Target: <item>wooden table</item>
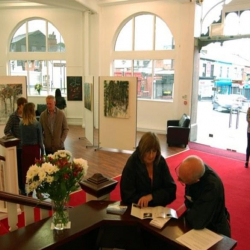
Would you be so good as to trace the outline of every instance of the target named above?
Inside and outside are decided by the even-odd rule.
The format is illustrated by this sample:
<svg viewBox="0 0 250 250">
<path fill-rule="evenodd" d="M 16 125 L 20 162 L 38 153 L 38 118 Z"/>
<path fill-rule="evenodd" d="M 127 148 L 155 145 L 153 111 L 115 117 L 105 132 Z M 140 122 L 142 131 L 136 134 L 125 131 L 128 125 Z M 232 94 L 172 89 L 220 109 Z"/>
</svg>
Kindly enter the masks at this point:
<svg viewBox="0 0 250 250">
<path fill-rule="evenodd" d="M 130 215 L 131 207 L 128 208 L 124 215 L 106 214 L 106 208 L 109 203 L 113 203 L 109 201 L 90 201 L 82 205 L 70 209 L 71 228 L 61 231 L 50 230 L 51 222 L 51 218 L 45 219 L 0 237 L 0 249 L 3 250 L 19 249 L 17 250 L 56 249 L 98 249 L 100 246 L 105 247 L 115 247 L 114 244 L 116 244 L 128 236 L 129 237 L 127 242 L 128 246 L 126 249 L 134 249 L 138 239 L 138 235 L 148 236 L 158 243 L 169 247 L 168 249 L 188 249 L 176 242 L 176 238 L 182 235 L 191 229 L 186 225 L 184 217 L 177 220 L 172 219 L 166 224 L 164 228 L 160 230 L 149 225 L 149 220 L 140 220 Z M 211 250 L 222 250 L 233 249 L 238 243 L 234 240 L 224 236 L 222 240 L 212 247 Z M 143 250 L 146 248 L 138 248 Z"/>
</svg>

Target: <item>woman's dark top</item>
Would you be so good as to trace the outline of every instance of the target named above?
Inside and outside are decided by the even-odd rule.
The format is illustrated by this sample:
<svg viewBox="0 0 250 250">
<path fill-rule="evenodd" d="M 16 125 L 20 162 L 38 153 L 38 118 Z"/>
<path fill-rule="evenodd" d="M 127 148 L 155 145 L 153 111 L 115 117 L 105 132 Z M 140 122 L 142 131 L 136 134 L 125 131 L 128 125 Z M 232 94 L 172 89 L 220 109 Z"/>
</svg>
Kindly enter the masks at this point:
<svg viewBox="0 0 250 250">
<path fill-rule="evenodd" d="M 205 171 L 204 175 L 200 179 L 200 181 L 194 184 L 190 185 L 186 185 L 185 192 L 185 204 L 187 208 L 186 215 L 187 222 L 195 229 L 200 229 L 207 228 L 213 231 L 230 237 L 230 227 L 228 222 L 229 218 L 229 214 L 225 206 L 225 200 L 224 189 L 223 184 L 219 176 L 209 167 L 205 164 Z"/>
<path fill-rule="evenodd" d="M 135 152 L 130 156 L 123 170 L 122 174 L 120 187 L 121 197 L 123 202 L 129 204 L 134 203 L 138 203 L 139 199 L 143 196 L 150 194 L 152 194 L 153 198 L 154 199 L 149 202 L 149 206 L 165 206 L 175 200 L 176 196 L 176 185 L 171 175 L 168 167 L 164 158 L 161 156 L 158 164 L 153 166 L 153 178 L 152 182 L 149 176 L 145 165 L 140 160 L 138 153 L 138 147 Z"/>
<path fill-rule="evenodd" d="M 66 102 L 64 97 L 56 97 L 56 107 L 62 110 L 65 108 L 66 108 Z"/>
</svg>

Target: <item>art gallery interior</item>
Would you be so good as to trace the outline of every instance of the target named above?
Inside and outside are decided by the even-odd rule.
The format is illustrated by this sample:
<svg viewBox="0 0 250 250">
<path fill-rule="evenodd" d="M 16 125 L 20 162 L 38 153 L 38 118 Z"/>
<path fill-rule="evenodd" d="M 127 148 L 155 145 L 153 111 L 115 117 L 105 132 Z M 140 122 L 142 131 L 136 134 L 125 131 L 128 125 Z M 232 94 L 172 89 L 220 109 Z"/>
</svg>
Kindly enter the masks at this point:
<svg viewBox="0 0 250 250">
<path fill-rule="evenodd" d="M 205 25 L 209 35 L 223 36 L 223 26 L 226 13 L 236 11 L 250 10 L 250 3 L 245 0 L 221 1 L 182 0 L 146 1 L 139 0 L 135 1 L 130 0 L 117 1 L 113 0 L 77 1 L 35 0 L 37 1 L 0 1 L 0 24 L 5 28 L 0 30 L 0 76 L 4 76 L 18 74 L 11 69 L 11 63 L 21 61 L 33 62 L 37 61 L 50 62 L 54 61 L 54 65 L 64 65 L 64 69 L 63 82 L 69 76 L 81 76 L 84 82 L 85 77 L 93 76 L 94 92 L 94 128 L 98 129 L 99 121 L 99 76 L 118 76 L 119 63 L 129 64 L 123 72 L 127 76 L 131 75 L 138 76 L 137 64 L 149 62 L 152 73 L 147 74 L 148 80 L 151 76 L 151 88 L 156 88 L 160 73 L 156 72 L 161 67 L 165 70 L 166 74 L 172 74 L 172 85 L 171 90 L 160 89 L 163 95 L 171 98 L 155 98 L 155 90 L 145 89 L 143 85 L 138 89 L 136 127 L 137 131 L 153 131 L 157 133 L 165 134 L 167 120 L 180 118 L 183 112 L 191 116 L 191 139 L 195 139 L 197 127 L 196 120 L 199 63 L 199 48 L 208 42 L 200 39 Z M 46 49 L 45 51 L 33 49 L 26 51 L 12 49 L 13 39 L 17 30 L 34 20 L 40 20 L 45 21 L 48 33 L 52 25 L 60 34 L 65 47 L 60 52 Z M 85 126 L 85 113 L 83 101 L 68 101 L 66 115 L 69 124 Z M 162 23 L 167 27 L 166 31 L 173 37 L 170 46 L 161 46 L 157 44 L 158 29 L 157 22 Z M 132 48 L 119 49 L 119 43 L 128 38 L 120 32 L 132 26 L 132 22 L 135 27 L 134 37 L 139 37 L 143 40 L 136 41 L 132 36 Z M 45 104 L 45 96 L 55 90 L 44 87 L 41 96 L 27 88 L 27 94 L 28 100 L 37 104 Z M 210 24 L 214 21 L 207 18 L 215 5 L 220 6 L 217 16 L 221 18 L 216 27 Z M 154 25 L 139 25 L 143 20 L 135 18 L 151 15 Z M 31 74 L 27 78 L 27 85 L 32 83 Z M 162 66 L 156 66 L 158 61 L 167 63 Z M 151 39 L 152 48 L 147 48 L 147 43 Z M 152 35 L 144 35 L 156 27 Z M 54 31 L 48 36 L 53 40 Z M 139 90 L 144 94 L 139 96 Z M 242 37 L 240 34 L 234 37 Z M 148 99 L 148 91 L 151 95 Z"/>
</svg>

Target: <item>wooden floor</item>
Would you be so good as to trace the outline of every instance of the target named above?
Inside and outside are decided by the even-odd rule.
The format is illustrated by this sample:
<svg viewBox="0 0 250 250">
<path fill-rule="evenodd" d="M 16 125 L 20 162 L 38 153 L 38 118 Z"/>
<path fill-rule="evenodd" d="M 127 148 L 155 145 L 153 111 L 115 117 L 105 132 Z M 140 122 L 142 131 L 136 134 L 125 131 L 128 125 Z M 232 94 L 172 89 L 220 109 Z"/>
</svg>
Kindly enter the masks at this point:
<svg viewBox="0 0 250 250">
<path fill-rule="evenodd" d="M 69 125 L 69 133 L 66 140 L 65 144 L 65 148 L 71 152 L 74 158 L 82 158 L 88 161 L 89 169 L 88 168 L 87 178 L 91 176 L 96 173 L 100 173 L 105 176 L 111 178 L 115 177 L 121 174 L 125 164 L 128 158 L 132 152 L 123 152 L 116 150 L 109 150 L 97 149 L 97 147 L 85 147 L 91 145 L 85 137 L 84 130 L 81 126 Z M 161 145 L 162 154 L 165 158 L 172 155 L 186 150 L 186 148 L 174 147 L 168 147 L 166 143 L 166 136 L 159 133 L 158 137 L 160 141 Z M 94 145 L 98 145 L 98 130 L 95 131 Z M 137 132 L 137 143 L 138 143 L 143 133 L 141 132 Z"/>
</svg>

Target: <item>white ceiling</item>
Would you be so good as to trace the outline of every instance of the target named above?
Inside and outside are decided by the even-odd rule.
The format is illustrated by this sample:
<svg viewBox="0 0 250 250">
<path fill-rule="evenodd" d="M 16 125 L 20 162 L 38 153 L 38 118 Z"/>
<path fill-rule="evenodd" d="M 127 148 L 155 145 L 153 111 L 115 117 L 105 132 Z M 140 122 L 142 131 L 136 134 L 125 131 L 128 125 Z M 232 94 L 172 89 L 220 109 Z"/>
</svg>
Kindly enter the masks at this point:
<svg viewBox="0 0 250 250">
<path fill-rule="evenodd" d="M 9 7 L 18 7 L 41 6 L 45 6 L 43 5 L 49 6 L 60 7 L 64 8 L 77 10 L 84 11 L 90 10 L 97 13 L 99 5 L 100 6 L 104 6 L 121 4 L 132 3 L 155 1 L 160 1 L 158 0 L 0 0 L 0 8 Z M 187 3 L 191 1 L 189 0 L 160 0 L 163 1 L 185 3 Z"/>
</svg>

